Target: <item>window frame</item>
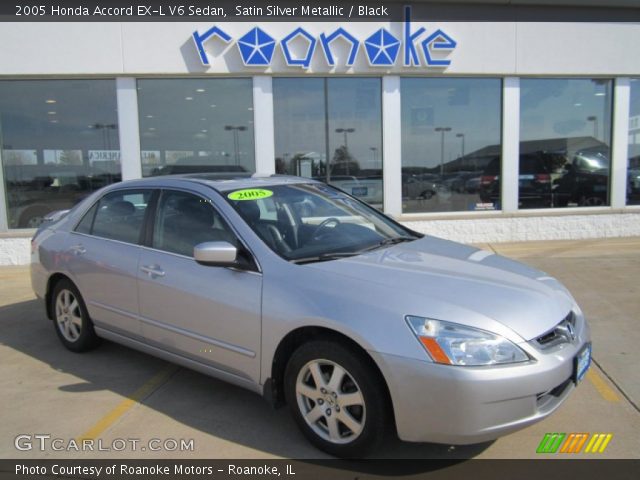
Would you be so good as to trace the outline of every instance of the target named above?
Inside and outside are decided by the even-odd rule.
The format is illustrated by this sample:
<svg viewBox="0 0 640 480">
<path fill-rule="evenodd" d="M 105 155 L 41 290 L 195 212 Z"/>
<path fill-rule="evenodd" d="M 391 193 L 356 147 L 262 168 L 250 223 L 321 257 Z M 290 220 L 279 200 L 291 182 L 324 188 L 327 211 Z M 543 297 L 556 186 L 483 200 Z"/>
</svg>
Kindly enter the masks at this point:
<svg viewBox="0 0 640 480">
<path fill-rule="evenodd" d="M 244 252 L 247 257 L 247 263 L 240 268 L 236 266 L 224 267 L 216 267 L 219 268 L 229 268 L 240 271 L 258 273 L 262 273 L 261 267 L 255 254 L 237 230 L 232 222 L 222 211 L 218 206 L 215 199 L 195 190 L 187 188 L 174 186 L 167 186 L 163 187 L 155 187 L 156 191 L 153 204 L 151 210 L 147 208 L 148 215 L 145 219 L 145 225 L 143 241 L 140 246 L 148 250 L 189 260 L 197 264 L 193 256 L 188 256 L 178 253 L 157 248 L 153 246 L 153 237 L 157 216 L 159 212 L 160 199 L 164 192 L 177 192 L 189 194 L 199 197 L 209 203 L 214 210 L 226 224 L 229 230 L 236 238 L 238 245 L 238 253 Z M 207 266 L 207 268 L 215 268 L 215 266 Z"/>
<path fill-rule="evenodd" d="M 83 235 L 98 239 L 116 242 L 128 245 L 139 246 L 143 246 L 147 232 L 147 224 L 149 220 L 150 211 L 155 209 L 155 204 L 157 200 L 158 189 L 154 187 L 135 187 L 131 187 L 115 188 L 106 192 L 93 202 L 82 214 L 71 230 L 70 228 L 70 233 L 79 235 Z M 146 190 L 151 193 L 143 218 L 140 231 L 137 242 L 133 243 L 122 240 L 95 235 L 93 231 L 100 203 L 104 198 L 115 193 L 127 192 L 127 191 L 144 193 Z M 93 216 L 89 233 L 77 231 L 79 226 L 85 218 L 93 209 Z"/>
</svg>

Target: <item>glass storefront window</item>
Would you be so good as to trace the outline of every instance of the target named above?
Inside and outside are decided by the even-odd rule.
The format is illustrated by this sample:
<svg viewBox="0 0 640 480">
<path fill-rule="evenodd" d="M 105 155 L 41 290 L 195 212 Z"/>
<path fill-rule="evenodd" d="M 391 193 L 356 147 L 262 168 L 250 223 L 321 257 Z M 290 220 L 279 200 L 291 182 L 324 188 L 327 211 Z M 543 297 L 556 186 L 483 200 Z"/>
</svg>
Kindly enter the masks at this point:
<svg viewBox="0 0 640 480">
<path fill-rule="evenodd" d="M 36 228 L 45 215 L 51 211 L 69 208 L 93 191 L 121 179 L 119 139 L 117 117 L 116 89 L 114 80 L 0 80 L 0 153 L 6 189 L 9 228 Z"/>
<path fill-rule="evenodd" d="M 255 161 L 252 78 L 235 79 L 142 79 L 137 82 L 138 94 L 142 175 L 147 176 L 181 173 L 210 172 L 255 172 Z"/>
<path fill-rule="evenodd" d="M 276 165 L 277 173 L 310 177 L 329 183 L 367 202 L 377 208 L 382 208 L 383 200 L 382 171 L 382 127 L 381 78 L 275 78 L 273 82 Z"/>
<path fill-rule="evenodd" d="M 520 83 L 521 99 L 519 197 L 519 208 L 533 208 L 590 206 L 609 205 L 609 183 L 611 140 L 612 82 L 606 79 L 522 79 Z"/>
<path fill-rule="evenodd" d="M 405 213 L 491 210 L 500 209 L 500 192 L 499 177 L 501 157 L 501 79 L 437 78 L 402 78 L 401 83 L 402 113 L 402 183 L 403 209 Z"/>
<path fill-rule="evenodd" d="M 640 79 L 631 79 L 630 100 L 630 112 L 629 125 L 628 148 L 627 205 L 640 205 Z"/>
</svg>

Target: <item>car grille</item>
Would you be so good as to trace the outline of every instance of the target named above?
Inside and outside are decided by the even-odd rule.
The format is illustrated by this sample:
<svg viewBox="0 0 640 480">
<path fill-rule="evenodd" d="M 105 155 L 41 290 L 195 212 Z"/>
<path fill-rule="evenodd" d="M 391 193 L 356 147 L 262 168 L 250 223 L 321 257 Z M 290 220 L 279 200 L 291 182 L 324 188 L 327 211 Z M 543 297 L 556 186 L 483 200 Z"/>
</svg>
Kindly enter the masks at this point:
<svg viewBox="0 0 640 480">
<path fill-rule="evenodd" d="M 536 338 L 536 342 L 541 349 L 547 349 L 565 343 L 572 343 L 576 338 L 576 316 L 572 310 L 567 316 L 552 329 L 544 334 Z"/>
</svg>

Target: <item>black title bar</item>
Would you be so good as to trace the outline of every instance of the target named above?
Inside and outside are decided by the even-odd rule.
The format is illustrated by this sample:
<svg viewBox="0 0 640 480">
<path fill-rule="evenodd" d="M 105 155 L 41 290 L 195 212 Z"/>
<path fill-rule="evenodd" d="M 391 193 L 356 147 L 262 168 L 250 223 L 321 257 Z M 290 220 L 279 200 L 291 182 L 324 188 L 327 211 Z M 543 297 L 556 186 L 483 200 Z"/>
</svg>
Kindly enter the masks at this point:
<svg viewBox="0 0 640 480">
<path fill-rule="evenodd" d="M 414 0 L 361 0 L 257 0 L 250 2 L 235 0 L 5 0 L 0 3 L 0 21 L 25 22 L 43 21 L 58 22 L 95 22 L 124 21 L 263 22 L 275 21 L 300 22 L 329 21 L 333 22 L 384 21 L 403 21 L 405 3 L 413 7 L 413 20 L 418 21 L 520 21 L 543 22 L 559 21 L 572 22 L 633 22 L 640 21 L 640 8 L 536 5 L 526 5 L 510 3 L 478 2 L 463 3 L 442 1 L 438 2 Z"/>
<path fill-rule="evenodd" d="M 640 460 L 605 460 L 577 458 L 570 460 L 545 460 L 542 456 L 540 460 L 367 460 L 357 461 L 335 460 L 135 460 L 114 459 L 106 460 L 0 460 L 0 480 L 11 480 L 77 478 L 96 480 L 125 479 L 142 479 L 221 480 L 245 478 L 252 479 L 304 480 L 311 479 L 353 480 L 379 479 L 400 477 L 408 479 L 453 480 L 457 479 L 492 480 L 511 479 L 524 480 L 552 480 L 569 479 L 592 480 L 635 480 L 640 469 Z"/>
</svg>

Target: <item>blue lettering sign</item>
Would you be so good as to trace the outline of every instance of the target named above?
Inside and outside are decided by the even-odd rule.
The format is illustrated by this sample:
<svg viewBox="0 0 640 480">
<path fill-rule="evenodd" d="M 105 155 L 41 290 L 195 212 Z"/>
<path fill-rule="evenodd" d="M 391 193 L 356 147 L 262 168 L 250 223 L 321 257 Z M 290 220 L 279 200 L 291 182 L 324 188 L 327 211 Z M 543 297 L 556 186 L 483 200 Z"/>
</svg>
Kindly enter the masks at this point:
<svg viewBox="0 0 640 480">
<path fill-rule="evenodd" d="M 239 39 L 237 43 L 242 58 L 245 65 L 250 66 L 266 66 L 270 65 L 276 44 L 275 39 L 258 27 L 255 27 Z"/>
<path fill-rule="evenodd" d="M 335 67 L 336 63 L 332 50 L 332 43 L 339 38 L 350 43 L 351 47 L 346 62 L 347 67 L 353 66 L 356 62 L 360 44 L 364 42 L 364 51 L 369 65 L 375 67 L 391 67 L 395 65 L 401 48 L 403 46 L 403 67 L 422 67 L 423 62 L 419 54 L 420 46 L 424 57 L 424 67 L 448 67 L 452 61 L 439 55 L 434 59 L 434 53 L 440 51 L 445 53 L 453 51 L 457 46 L 457 42 L 440 28 L 423 39 L 421 39 L 427 31 L 423 26 L 412 32 L 411 19 L 411 6 L 406 6 L 404 12 L 403 40 L 397 38 L 385 28 L 378 29 L 363 41 L 359 40 L 341 26 L 328 35 L 320 32 L 319 41 L 328 66 Z M 255 27 L 239 38 L 236 43 L 245 66 L 270 67 L 277 42 L 279 43 L 287 65 L 309 68 L 319 39 L 301 27 L 296 28 L 279 42 L 260 27 Z M 206 66 L 211 65 L 203 44 L 211 38 L 218 38 L 227 44 L 233 39 L 219 27 L 214 26 L 202 34 L 195 31 L 192 36 L 202 64 Z M 305 53 L 300 59 L 291 52 L 290 43 L 301 36 L 309 43 Z"/>
<path fill-rule="evenodd" d="M 430 51 L 432 48 L 436 50 L 453 50 L 458 43 L 440 29 L 430 35 L 421 43 L 426 61 L 428 66 L 449 66 L 451 62 L 449 59 L 433 59 Z"/>
<path fill-rule="evenodd" d="M 301 66 L 304 68 L 309 68 L 316 44 L 316 38 L 300 27 L 299 27 L 281 41 L 281 45 L 287 65 L 292 66 Z M 309 44 L 307 51 L 307 53 L 303 59 L 295 59 L 293 58 L 289 49 L 289 42 L 299 36 L 301 36 L 308 40 Z"/>
<path fill-rule="evenodd" d="M 335 40 L 340 37 L 351 43 L 352 46 L 345 66 L 351 66 L 354 64 L 360 42 L 353 36 L 347 32 L 344 28 L 340 27 L 331 34 L 332 35 L 327 36 L 323 33 L 320 34 L 320 40 L 328 65 L 335 66 L 335 62 L 331 51 L 330 44 Z"/>
<path fill-rule="evenodd" d="M 231 42 L 231 37 L 223 31 L 216 26 L 214 26 L 203 34 L 201 36 L 197 31 L 193 32 L 192 38 L 193 38 L 200 57 L 201 61 L 204 65 L 209 65 L 208 58 L 203 45 L 205 41 L 212 37 L 219 37 L 226 43 Z"/>
</svg>

